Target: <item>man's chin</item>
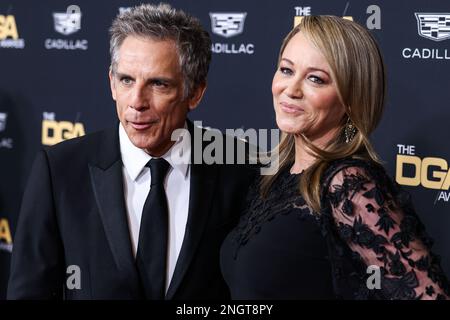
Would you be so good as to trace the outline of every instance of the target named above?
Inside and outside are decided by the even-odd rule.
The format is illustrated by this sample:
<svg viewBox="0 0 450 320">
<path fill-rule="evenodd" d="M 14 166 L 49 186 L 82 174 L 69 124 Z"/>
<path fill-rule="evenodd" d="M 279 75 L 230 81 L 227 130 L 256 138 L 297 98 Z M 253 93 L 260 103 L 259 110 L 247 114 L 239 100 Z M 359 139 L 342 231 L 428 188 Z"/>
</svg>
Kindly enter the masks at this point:
<svg viewBox="0 0 450 320">
<path fill-rule="evenodd" d="M 138 139 L 134 140 L 133 139 L 131 140 L 134 146 L 141 149 L 147 150 L 151 150 L 155 148 L 154 144 L 147 140 Z"/>
<path fill-rule="evenodd" d="M 147 140 L 143 139 L 138 139 L 134 140 L 132 139 L 131 141 L 135 147 L 141 149 L 150 155 L 156 157 L 162 156 L 170 147 L 170 143 L 156 143 L 153 138 L 148 138 Z"/>
<path fill-rule="evenodd" d="M 155 145 L 154 141 L 155 137 L 148 135 L 150 134 L 145 134 L 141 132 L 130 132 L 129 131 L 128 136 L 133 145 L 138 148 L 142 149 L 146 149 L 150 148 L 150 149 Z"/>
</svg>

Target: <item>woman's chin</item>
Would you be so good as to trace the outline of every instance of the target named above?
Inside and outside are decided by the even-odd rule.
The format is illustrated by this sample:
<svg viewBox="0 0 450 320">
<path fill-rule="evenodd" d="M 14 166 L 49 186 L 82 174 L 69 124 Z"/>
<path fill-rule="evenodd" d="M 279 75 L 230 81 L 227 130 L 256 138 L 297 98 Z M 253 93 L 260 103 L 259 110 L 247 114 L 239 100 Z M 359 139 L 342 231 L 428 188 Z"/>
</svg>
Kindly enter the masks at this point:
<svg viewBox="0 0 450 320">
<path fill-rule="evenodd" d="M 301 132 L 301 129 L 298 123 L 293 123 L 292 121 L 288 121 L 280 119 L 279 121 L 277 118 L 277 125 L 280 130 L 284 133 L 291 134 L 296 134 Z"/>
</svg>

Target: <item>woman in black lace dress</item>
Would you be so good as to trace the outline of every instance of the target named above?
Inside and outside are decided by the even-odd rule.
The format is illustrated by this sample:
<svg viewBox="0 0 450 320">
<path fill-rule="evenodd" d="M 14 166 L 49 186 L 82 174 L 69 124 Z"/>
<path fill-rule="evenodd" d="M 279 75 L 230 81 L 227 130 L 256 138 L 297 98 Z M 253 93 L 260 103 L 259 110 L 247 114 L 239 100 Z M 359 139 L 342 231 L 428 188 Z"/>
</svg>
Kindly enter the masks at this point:
<svg viewBox="0 0 450 320">
<path fill-rule="evenodd" d="M 258 178 L 250 192 L 247 207 L 238 225 L 226 238 L 221 251 L 221 264 L 224 277 L 230 288 L 233 299 L 445 299 L 449 297 L 449 284 L 440 266 L 439 258 L 431 252 L 431 243 L 407 196 L 387 175 L 370 143 L 368 138 L 379 122 L 383 109 L 385 89 L 384 68 L 380 52 L 370 33 L 356 23 L 336 17 L 326 16 L 316 17 L 308 16 L 288 34 L 281 47 L 277 70 L 274 76 L 272 89 L 277 125 L 284 134 L 277 149 L 279 168 L 275 174 Z"/>
</svg>

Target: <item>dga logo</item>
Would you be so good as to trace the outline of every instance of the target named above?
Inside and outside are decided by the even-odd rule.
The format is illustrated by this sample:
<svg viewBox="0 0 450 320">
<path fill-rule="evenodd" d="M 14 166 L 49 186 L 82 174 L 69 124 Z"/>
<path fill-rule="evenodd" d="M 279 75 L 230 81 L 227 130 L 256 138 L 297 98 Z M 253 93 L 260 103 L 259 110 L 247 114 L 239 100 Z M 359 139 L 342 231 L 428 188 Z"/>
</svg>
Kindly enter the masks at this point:
<svg viewBox="0 0 450 320">
<path fill-rule="evenodd" d="M 296 6 L 298 7 L 294 7 L 295 11 L 294 24 L 294 28 L 301 22 L 305 15 L 306 16 L 310 16 L 311 14 L 311 7 L 300 7 Z M 353 17 L 351 16 L 345 16 L 344 14 L 343 18 L 349 20 L 353 21 Z M 347 2 L 347 5 L 344 11 L 346 12 L 349 4 Z"/>
<path fill-rule="evenodd" d="M 6 128 L 7 115 L 9 114 L 6 113 L 0 113 L 0 132 L 4 131 Z"/>
<path fill-rule="evenodd" d="M 67 9 L 65 13 L 57 12 L 53 13 L 54 25 L 55 31 L 66 36 L 73 34 L 77 32 L 81 29 L 81 20 L 82 14 L 79 6 L 75 5 L 70 5 Z M 69 50 L 88 50 L 88 40 L 84 39 L 45 39 L 44 45 L 46 49 Z"/>
<path fill-rule="evenodd" d="M 211 23 L 213 33 L 223 37 L 228 38 L 238 35 L 242 33 L 244 29 L 244 24 L 247 13 L 210 13 Z"/>
<path fill-rule="evenodd" d="M 42 123 L 42 145 L 53 145 L 58 143 L 62 141 L 85 135 L 85 130 L 83 124 L 79 122 L 59 121 L 55 121 L 55 114 L 44 112 L 44 119 Z"/>
<path fill-rule="evenodd" d="M 419 35 L 425 38 L 430 39 L 436 41 L 440 41 L 445 40 L 450 38 L 450 13 L 443 14 L 429 13 L 415 13 L 417 21 Z"/>
<path fill-rule="evenodd" d="M 240 13 L 220 13 L 216 12 L 214 13 L 210 13 L 212 33 L 225 38 L 230 38 L 242 34 L 244 30 L 244 24 L 247 13 L 244 12 Z M 212 52 L 218 54 L 254 54 L 254 44 L 248 43 L 212 43 Z"/>
<path fill-rule="evenodd" d="M 421 158 L 415 155 L 415 146 L 397 144 L 399 152 L 396 159 L 396 180 L 399 184 L 409 186 L 421 186 L 427 189 L 439 190 L 435 201 L 443 200 L 447 203 L 450 199 L 450 194 L 449 190 L 450 186 L 450 169 L 446 160 L 441 158 L 433 157 L 427 157 Z"/>
<path fill-rule="evenodd" d="M 302 7 L 296 6 L 298 7 L 294 7 L 295 12 L 294 23 L 294 28 L 300 23 L 304 16 L 310 16 L 311 14 L 311 7 Z"/>
<path fill-rule="evenodd" d="M 11 253 L 12 251 L 13 244 L 12 242 L 12 238 L 9 225 L 8 220 L 4 218 L 0 218 L 0 250 L 6 251 Z"/>
<path fill-rule="evenodd" d="M 19 36 L 18 29 L 16 23 L 15 17 L 12 15 L 0 15 L 0 48 L 9 48 L 22 49 L 25 47 L 25 43 L 24 39 L 20 39 Z"/>
<path fill-rule="evenodd" d="M 79 7 L 75 5 L 72 5 L 67 8 L 67 12 L 63 13 L 53 13 L 54 23 L 54 27 L 56 31 L 64 35 L 69 35 L 74 33 L 78 31 L 81 27 L 81 12 Z"/>
<path fill-rule="evenodd" d="M 366 13 L 371 15 L 366 19 L 366 25 L 367 29 L 371 30 L 376 29 L 381 29 L 381 10 L 379 6 L 375 5 L 371 5 L 366 8 Z M 302 7 L 296 6 L 298 7 L 294 7 L 295 11 L 294 24 L 295 28 L 302 20 L 306 16 L 311 16 L 311 7 Z M 342 18 L 353 21 L 353 17 L 346 15 L 350 4 L 351 3 L 347 2 Z"/>
</svg>

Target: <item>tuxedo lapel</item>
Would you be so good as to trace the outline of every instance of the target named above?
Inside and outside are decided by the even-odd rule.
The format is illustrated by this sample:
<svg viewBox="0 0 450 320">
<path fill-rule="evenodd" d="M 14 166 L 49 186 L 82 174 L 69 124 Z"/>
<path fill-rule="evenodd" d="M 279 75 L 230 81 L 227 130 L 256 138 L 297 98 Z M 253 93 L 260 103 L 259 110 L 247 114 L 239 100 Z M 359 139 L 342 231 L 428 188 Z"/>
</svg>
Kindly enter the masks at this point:
<svg viewBox="0 0 450 320">
<path fill-rule="evenodd" d="M 97 158 L 89 166 L 92 185 L 101 220 L 103 224 L 106 236 L 116 264 L 120 272 L 127 274 L 134 280 L 138 281 L 132 250 L 124 197 L 122 166 L 119 143 L 118 129 L 116 126 L 114 130 L 106 131 L 98 146 L 98 151 Z"/>
<path fill-rule="evenodd" d="M 215 183 L 218 170 L 217 165 L 207 165 L 203 164 L 191 164 L 191 172 L 190 191 L 188 217 L 185 234 L 182 246 L 170 285 L 166 295 L 166 299 L 172 299 L 185 275 L 194 255 L 200 241 L 202 237 L 211 208 L 213 198 L 215 191 Z M 188 127 L 191 135 L 192 147 L 191 160 L 194 156 L 194 130 L 202 130 L 201 128 L 196 128 L 188 120 Z"/>
</svg>

